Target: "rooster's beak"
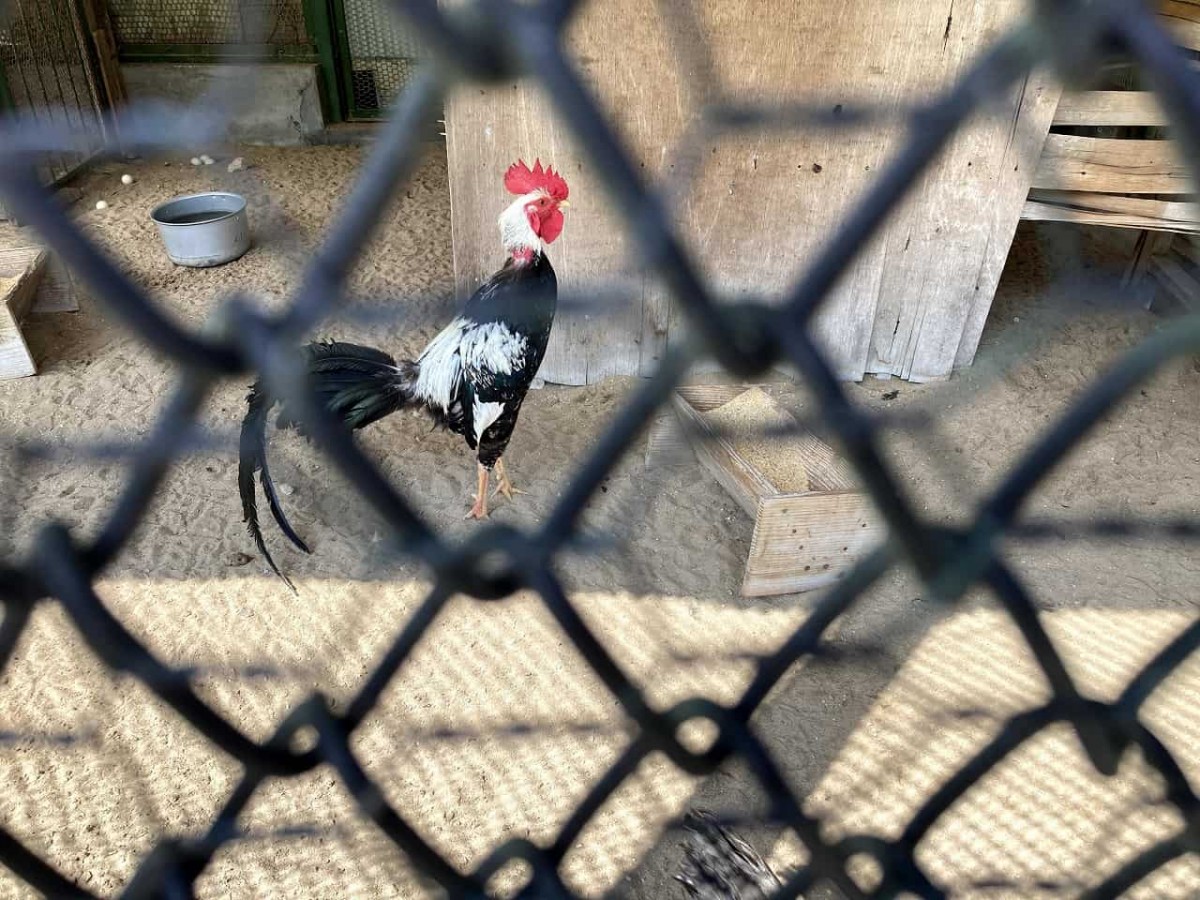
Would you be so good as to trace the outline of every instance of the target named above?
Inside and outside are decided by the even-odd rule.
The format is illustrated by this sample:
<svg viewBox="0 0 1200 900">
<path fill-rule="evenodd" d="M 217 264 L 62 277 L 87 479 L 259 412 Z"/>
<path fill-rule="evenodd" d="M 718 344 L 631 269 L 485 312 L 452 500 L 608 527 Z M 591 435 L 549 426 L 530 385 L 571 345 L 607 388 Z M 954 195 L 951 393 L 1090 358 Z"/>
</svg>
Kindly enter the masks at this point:
<svg viewBox="0 0 1200 900">
<path fill-rule="evenodd" d="M 558 203 L 558 209 L 566 209 L 570 207 L 570 203 L 566 200 L 565 200 Z"/>
</svg>

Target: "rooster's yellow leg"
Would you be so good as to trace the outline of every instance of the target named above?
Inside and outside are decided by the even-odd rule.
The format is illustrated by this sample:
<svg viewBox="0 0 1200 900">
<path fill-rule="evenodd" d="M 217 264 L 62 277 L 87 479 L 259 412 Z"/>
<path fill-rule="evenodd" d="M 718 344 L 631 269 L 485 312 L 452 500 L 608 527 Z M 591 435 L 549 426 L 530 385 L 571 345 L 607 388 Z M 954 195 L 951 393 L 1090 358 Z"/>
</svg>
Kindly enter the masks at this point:
<svg viewBox="0 0 1200 900">
<path fill-rule="evenodd" d="M 478 479 L 477 492 L 474 499 L 474 504 L 464 518 L 469 519 L 473 518 L 479 520 L 488 518 L 487 499 L 487 493 L 489 474 L 488 469 L 480 463 L 478 467 Z"/>
<path fill-rule="evenodd" d="M 503 462 L 503 458 L 497 459 L 496 468 L 498 483 L 492 496 L 503 493 L 505 497 L 511 500 L 514 494 L 526 494 L 526 492 L 515 488 L 507 475 L 506 469 Z"/>
</svg>

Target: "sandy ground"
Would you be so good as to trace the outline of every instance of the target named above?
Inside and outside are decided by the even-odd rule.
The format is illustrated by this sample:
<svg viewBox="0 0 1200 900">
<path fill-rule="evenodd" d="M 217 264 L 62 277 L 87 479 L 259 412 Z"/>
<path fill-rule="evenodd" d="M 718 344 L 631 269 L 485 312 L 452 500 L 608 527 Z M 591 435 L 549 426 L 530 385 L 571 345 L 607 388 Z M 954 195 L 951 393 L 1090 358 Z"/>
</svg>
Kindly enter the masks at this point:
<svg viewBox="0 0 1200 900">
<path fill-rule="evenodd" d="M 107 606 L 166 662 L 195 668 L 204 697 L 252 736 L 265 737 L 290 707 L 316 689 L 344 703 L 428 591 L 423 569 L 389 554 L 381 525 L 322 458 L 292 434 L 273 441 L 275 478 L 295 489 L 284 501 L 316 553 L 304 558 L 269 531 L 278 559 L 299 584 L 299 598 L 270 576 L 242 528 L 230 449 L 195 455 L 178 465 L 129 548 L 98 586 Z M 534 595 L 489 605 L 457 600 L 440 617 L 355 740 L 354 750 L 396 808 L 456 865 L 468 870 L 507 836 L 546 842 L 630 740 L 619 709 Z M 871 651 L 800 668 L 777 692 L 755 723 L 811 810 L 827 818 L 830 837 L 859 829 L 895 836 L 929 792 L 989 740 L 1006 717 L 1045 698 L 1044 683 L 1004 619 L 980 597 L 949 619 L 934 617 L 906 572 L 894 572 L 839 627 L 838 642 Z M 41 606 L 0 683 L 0 823 L 96 893 L 116 894 L 160 835 L 202 830 L 232 787 L 239 768 L 130 678 L 113 676 L 91 655 L 59 607 Z M 728 702 L 749 680 L 755 656 L 769 652 L 801 623 L 819 594 L 744 601 L 737 594 L 753 523 L 694 461 L 645 469 L 640 446 L 608 480 L 586 518 L 589 530 L 622 536 L 621 548 L 563 559 L 560 569 L 582 614 L 659 707 L 698 693 Z M 362 152 L 352 148 L 246 151 L 251 168 L 235 176 L 175 160 L 101 169 L 85 178 L 78 217 L 182 321 L 201 324 L 222 292 L 246 289 L 276 302 L 297 285 L 298 267 L 343 197 Z M 976 368 L 946 384 L 921 387 L 874 380 L 851 390 L 868 407 L 933 411 L 938 426 L 892 439 L 894 463 L 930 518 L 959 521 L 1029 442 L 1116 353 L 1167 322 L 1140 311 L 1117 313 L 1043 296 L 1061 230 L 1021 231 Z M 919 850 L 928 872 L 963 896 L 1069 896 L 1178 823 L 1161 804 L 1161 786 L 1131 757 L 1116 780 L 1092 776 L 1071 736 L 1049 731 L 994 773 L 941 820 Z M 1087 693 L 1108 698 L 1195 614 L 1199 564 L 1193 547 L 1125 540 L 1011 543 L 1010 556 L 1045 608 L 1048 624 Z M 266 788 L 243 820 L 249 837 L 227 848 L 200 881 L 204 897 L 424 896 L 404 858 L 361 819 L 331 771 Z M 144 434 L 173 381 L 172 369 L 84 296 L 81 313 L 36 318 L 28 338 L 44 370 L 38 377 L 0 384 L 0 422 L 6 435 L 60 442 Z M 1099 514 L 1200 515 L 1200 372 L 1189 359 L 1159 376 L 1036 493 L 1029 512 L 1083 519 Z M 674 896 L 675 840 L 661 829 L 691 804 L 753 809 L 755 794 L 739 766 L 701 784 L 652 759 L 588 827 L 564 867 L 571 885 L 587 895 Z M 432 155 L 365 256 L 352 288 L 367 309 L 404 312 L 382 322 L 333 325 L 328 332 L 412 355 L 452 313 L 442 297 L 452 279 L 444 161 Z M 524 526 L 540 522 L 633 384 L 618 379 L 595 387 L 532 392 L 508 456 L 514 480 L 530 494 L 496 505 L 496 519 Z M 0 455 L 5 553 L 23 553 L 40 523 L 55 516 L 90 534 L 119 493 L 123 467 L 70 451 L 20 468 L 11 452 Z M 370 428 L 362 442 L 437 528 L 465 537 L 477 526 L 462 521 L 475 473 L 462 444 L 404 415 Z M 174 268 L 159 251 L 145 212 L 163 197 L 223 184 L 249 195 L 258 246 L 237 264 L 203 271 Z M 1200 667 L 1190 664 L 1157 694 L 1146 716 L 1194 779 L 1200 778 Z M 223 385 L 205 409 L 205 422 L 231 439 L 246 385 Z M 1200 892 L 1200 868 L 1186 863 L 1167 870 L 1141 896 L 1184 897 Z M 799 858 L 786 835 L 752 834 L 781 868 Z M 1102 261 L 1115 239 L 1088 234 L 1083 253 Z M 779 383 L 770 390 L 803 410 L 803 392 Z M 0 897 L 31 895 L 0 872 Z M 506 871 L 494 887 L 511 889 L 521 876 Z"/>
</svg>

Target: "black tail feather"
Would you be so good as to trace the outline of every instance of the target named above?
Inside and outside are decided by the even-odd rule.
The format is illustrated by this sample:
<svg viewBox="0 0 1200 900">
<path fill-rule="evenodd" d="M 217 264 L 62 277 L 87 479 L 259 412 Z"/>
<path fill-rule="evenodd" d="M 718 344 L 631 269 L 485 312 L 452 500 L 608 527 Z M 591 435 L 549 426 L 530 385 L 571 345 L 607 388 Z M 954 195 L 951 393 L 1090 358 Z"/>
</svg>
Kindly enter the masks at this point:
<svg viewBox="0 0 1200 900">
<path fill-rule="evenodd" d="M 271 512 L 275 520 L 284 534 L 298 549 L 307 554 L 312 554 L 311 550 L 293 528 L 283 511 L 273 480 L 270 475 L 265 453 L 264 451 L 260 461 L 260 480 Z"/>
<path fill-rule="evenodd" d="M 310 343 L 305 349 L 312 385 L 325 407 L 353 429 L 360 429 L 404 407 L 410 400 L 415 367 L 411 362 L 399 367 L 391 356 L 375 349 L 339 342 Z M 248 409 L 243 421 L 240 441 L 239 484 L 244 520 L 257 547 L 273 571 L 295 592 L 295 587 L 277 566 L 266 547 L 258 518 L 254 476 L 257 471 L 272 515 L 287 538 L 301 551 L 311 553 L 310 549 L 294 530 L 283 511 L 266 459 L 266 431 L 269 412 L 273 404 L 261 383 L 254 383 L 247 397 Z M 280 428 L 299 424 L 285 406 L 276 422 Z"/>
<path fill-rule="evenodd" d="M 266 463 L 266 432 L 267 418 L 271 403 L 260 383 L 254 383 L 247 398 L 248 409 L 243 421 L 240 438 L 238 480 L 244 521 L 256 546 L 274 573 L 279 577 L 296 593 L 296 588 L 289 578 L 279 569 L 266 546 L 259 522 L 255 489 L 255 472 L 261 470 L 264 489 L 275 513 L 277 504 L 270 499 L 274 497 L 274 489 Z M 277 521 L 286 521 L 281 511 L 275 514 Z"/>
<path fill-rule="evenodd" d="M 361 429 L 403 408 L 409 401 L 414 368 L 411 362 L 400 368 L 392 356 L 376 349 L 343 342 L 311 342 L 305 349 L 308 359 L 308 371 L 314 388 L 326 407 L 352 429 Z M 278 426 L 285 427 L 298 424 L 285 408 L 278 421 Z"/>
</svg>

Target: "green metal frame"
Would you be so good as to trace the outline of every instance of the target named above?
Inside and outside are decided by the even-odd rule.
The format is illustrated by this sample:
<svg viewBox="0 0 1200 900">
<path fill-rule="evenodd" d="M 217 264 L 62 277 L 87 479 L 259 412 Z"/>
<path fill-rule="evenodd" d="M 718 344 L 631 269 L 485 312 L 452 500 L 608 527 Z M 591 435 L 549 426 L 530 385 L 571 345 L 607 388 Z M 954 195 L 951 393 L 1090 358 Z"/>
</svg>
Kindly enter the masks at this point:
<svg viewBox="0 0 1200 900">
<path fill-rule="evenodd" d="M 344 121 L 376 121 L 387 117 L 389 110 L 385 108 L 375 109 L 360 109 L 355 106 L 354 72 L 344 0 L 305 0 L 306 3 L 325 3 L 329 18 L 331 57 L 331 85 L 336 84 L 340 92 Z"/>
<path fill-rule="evenodd" d="M 303 0 L 302 6 L 308 33 L 315 46 L 316 58 L 319 68 L 320 88 L 323 110 L 327 123 L 342 122 L 349 118 L 348 104 L 350 95 L 343 94 L 343 87 L 339 82 L 340 60 L 349 58 L 341 55 L 335 23 L 339 20 L 329 5 L 332 0 Z M 344 23 L 344 15 L 340 20 Z"/>
<path fill-rule="evenodd" d="M 345 8 L 343 0 L 328 0 L 333 29 L 334 46 L 337 58 L 336 74 L 342 94 L 346 120 L 357 119 L 376 119 L 381 117 L 381 110 L 363 111 L 355 108 L 354 97 L 353 66 Z"/>
<path fill-rule="evenodd" d="M 142 44 L 121 44 L 118 49 L 118 57 L 121 62 L 138 63 L 155 63 L 168 62 L 191 63 L 213 62 L 220 60 L 253 60 L 273 62 L 318 62 L 318 49 L 313 45 L 290 45 L 187 43 L 174 44 L 166 43 L 146 43 Z"/>
</svg>

